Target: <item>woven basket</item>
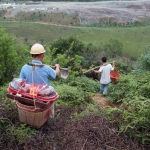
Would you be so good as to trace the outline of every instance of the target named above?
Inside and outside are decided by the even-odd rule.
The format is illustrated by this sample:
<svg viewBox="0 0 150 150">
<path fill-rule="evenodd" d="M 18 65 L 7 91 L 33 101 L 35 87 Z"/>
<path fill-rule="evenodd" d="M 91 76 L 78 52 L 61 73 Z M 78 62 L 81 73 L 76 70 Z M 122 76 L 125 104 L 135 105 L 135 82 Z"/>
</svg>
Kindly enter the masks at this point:
<svg viewBox="0 0 150 150">
<path fill-rule="evenodd" d="M 30 106 L 20 103 L 22 102 L 16 101 L 16 104 L 18 108 L 19 119 L 21 123 L 29 124 L 30 125 L 36 128 L 39 128 L 47 121 L 51 114 L 52 108 L 54 102 L 51 102 L 48 107 L 43 109 L 44 108 L 40 108 L 35 106 Z"/>
</svg>

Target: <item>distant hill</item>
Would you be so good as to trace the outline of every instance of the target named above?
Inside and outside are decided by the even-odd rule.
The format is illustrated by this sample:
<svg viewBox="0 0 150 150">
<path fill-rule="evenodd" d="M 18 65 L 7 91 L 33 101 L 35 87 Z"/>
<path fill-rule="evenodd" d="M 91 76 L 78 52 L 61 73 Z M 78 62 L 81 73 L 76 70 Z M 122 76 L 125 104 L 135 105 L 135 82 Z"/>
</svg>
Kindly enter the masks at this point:
<svg viewBox="0 0 150 150">
<path fill-rule="evenodd" d="M 4 9 L 8 11 L 4 15 L 5 18 L 11 17 L 15 18 L 19 12 L 38 12 L 40 11 L 44 13 L 64 13 L 68 15 L 72 14 L 76 14 L 79 21 L 79 24 L 84 25 L 89 25 L 95 23 L 102 24 L 105 22 L 111 22 L 121 24 L 126 26 L 131 24 L 133 25 L 137 22 L 142 22 L 145 18 L 149 18 L 150 16 L 150 1 L 143 0 L 139 1 L 107 1 L 87 2 L 43 2 L 45 1 L 39 2 L 27 2 L 20 4 L 10 4 L 6 6 L 6 4 L 2 4 L 0 5 L 0 9 Z"/>
</svg>

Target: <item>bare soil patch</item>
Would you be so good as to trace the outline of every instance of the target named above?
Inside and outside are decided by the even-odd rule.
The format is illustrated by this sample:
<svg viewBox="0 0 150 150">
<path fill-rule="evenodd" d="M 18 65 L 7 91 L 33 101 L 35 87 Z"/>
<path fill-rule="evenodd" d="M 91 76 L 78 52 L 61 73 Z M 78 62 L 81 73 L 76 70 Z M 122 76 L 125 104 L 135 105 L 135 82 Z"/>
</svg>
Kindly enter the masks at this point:
<svg viewBox="0 0 150 150">
<path fill-rule="evenodd" d="M 142 0 L 138 0 L 134 1 L 111 1 L 91 2 L 40 2 L 37 4 L 32 3 L 28 3 L 28 5 L 22 4 L 24 5 L 19 5 L 11 6 L 14 8 L 9 8 L 7 14 L 6 12 L 5 17 L 15 17 L 17 13 L 22 12 L 37 12 L 39 11 L 49 13 L 64 13 L 69 15 L 72 14 L 76 14 L 78 19 L 79 23 L 84 25 L 89 24 L 96 22 L 114 22 L 121 23 L 125 25 L 136 22 L 136 21 L 140 21 L 145 17 L 150 17 L 150 1 Z M 0 9 L 5 6 L 1 5 Z"/>
<path fill-rule="evenodd" d="M 97 101 L 100 106 L 101 106 L 110 107 L 108 106 L 112 107 L 114 105 L 112 104 L 102 95 L 98 93 L 93 96 L 93 100 Z"/>
<path fill-rule="evenodd" d="M 1 141 L 0 149 L 15 150 L 115 150 L 113 149 L 122 150 L 149 150 L 149 145 L 140 145 L 135 143 L 125 135 L 118 135 L 118 128 L 115 123 L 106 119 L 105 116 L 100 116 L 91 114 L 79 120 L 72 120 L 72 115 L 76 112 L 81 112 L 86 108 L 82 107 L 75 111 L 72 107 L 67 107 L 57 106 L 55 110 L 55 118 L 48 120 L 41 128 L 37 130 L 38 132 L 36 136 L 27 139 L 24 143 L 20 144 L 15 141 L 15 135 L 13 135 L 8 132 L 2 132 L 1 136 L 6 140 Z M 17 111 L 9 111 L 2 109 L 0 109 L 1 118 L 7 118 L 11 123 L 10 129 L 13 125 L 16 129 L 19 124 L 18 116 L 17 115 Z M 94 98 L 99 98 L 101 104 L 108 106 L 108 104 L 104 98 L 97 96 Z M 100 107 L 98 111 L 101 111 Z"/>
<path fill-rule="evenodd" d="M 107 101 L 107 97 L 105 97 L 102 95 L 98 93 L 96 94 L 92 97 L 94 101 L 95 100 L 97 103 L 98 101 L 99 106 L 110 107 L 119 107 L 121 104 L 122 103 L 116 104 L 111 103 L 108 99 Z"/>
</svg>

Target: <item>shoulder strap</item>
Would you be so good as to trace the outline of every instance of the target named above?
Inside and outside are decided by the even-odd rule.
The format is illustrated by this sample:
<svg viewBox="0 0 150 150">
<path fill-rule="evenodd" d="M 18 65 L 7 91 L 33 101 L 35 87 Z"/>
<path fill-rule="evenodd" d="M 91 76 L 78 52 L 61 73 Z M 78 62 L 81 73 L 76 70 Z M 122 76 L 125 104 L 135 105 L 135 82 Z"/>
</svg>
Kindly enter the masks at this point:
<svg viewBox="0 0 150 150">
<path fill-rule="evenodd" d="M 39 64 L 30 62 L 26 63 L 31 66 L 44 66 L 44 64 Z"/>
</svg>

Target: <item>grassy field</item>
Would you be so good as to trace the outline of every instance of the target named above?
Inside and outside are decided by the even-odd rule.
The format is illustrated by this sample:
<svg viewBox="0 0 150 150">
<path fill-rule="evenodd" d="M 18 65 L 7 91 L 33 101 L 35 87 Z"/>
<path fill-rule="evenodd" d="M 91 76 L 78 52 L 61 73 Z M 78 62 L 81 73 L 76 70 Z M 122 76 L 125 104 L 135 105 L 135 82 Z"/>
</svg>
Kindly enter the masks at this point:
<svg viewBox="0 0 150 150">
<path fill-rule="evenodd" d="M 79 40 L 86 44 L 91 43 L 97 46 L 108 43 L 110 39 L 116 39 L 121 42 L 123 43 L 123 50 L 127 57 L 128 56 L 135 57 L 139 57 L 143 51 L 146 46 L 150 45 L 150 26 L 129 27 L 78 27 L 72 26 L 74 27 L 68 26 L 54 25 L 37 23 L 33 22 L 16 22 L 8 21 L 10 22 L 0 21 L 0 26 L 5 27 L 9 33 L 22 40 L 23 41 L 27 41 L 32 44 L 35 42 L 42 42 L 45 44 L 53 41 L 61 37 L 66 38 L 72 36 L 76 37 Z"/>
</svg>

